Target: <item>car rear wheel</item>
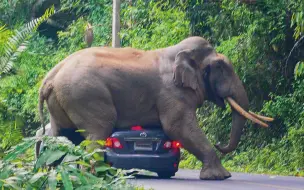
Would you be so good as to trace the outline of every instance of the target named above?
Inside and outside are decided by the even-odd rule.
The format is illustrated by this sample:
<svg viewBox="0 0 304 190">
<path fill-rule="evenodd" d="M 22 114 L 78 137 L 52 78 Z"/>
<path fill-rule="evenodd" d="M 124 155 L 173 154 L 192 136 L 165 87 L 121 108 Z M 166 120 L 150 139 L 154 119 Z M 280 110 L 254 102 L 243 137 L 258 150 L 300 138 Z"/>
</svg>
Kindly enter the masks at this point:
<svg viewBox="0 0 304 190">
<path fill-rule="evenodd" d="M 175 173 L 173 172 L 159 172 L 157 173 L 159 178 L 164 179 L 168 179 L 172 177 L 173 176 L 175 176 Z"/>
</svg>

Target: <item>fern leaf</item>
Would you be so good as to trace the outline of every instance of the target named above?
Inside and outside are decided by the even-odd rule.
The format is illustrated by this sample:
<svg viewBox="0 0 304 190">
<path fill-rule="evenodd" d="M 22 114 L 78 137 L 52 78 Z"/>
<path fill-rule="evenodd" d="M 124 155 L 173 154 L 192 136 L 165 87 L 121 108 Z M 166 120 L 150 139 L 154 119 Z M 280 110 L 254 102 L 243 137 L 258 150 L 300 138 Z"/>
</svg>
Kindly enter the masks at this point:
<svg viewBox="0 0 304 190">
<path fill-rule="evenodd" d="M 24 43 L 27 39 L 31 37 L 34 32 L 36 31 L 40 24 L 44 22 L 55 13 L 55 10 L 53 5 L 52 7 L 46 10 L 44 14 L 40 17 L 35 19 L 24 25 L 22 29 L 18 31 L 19 30 L 16 30 L 14 35 L 10 38 L 5 46 L 5 54 L 1 57 L 0 62 L 0 74 L 9 72 L 13 66 L 13 63 L 17 58 L 20 54 L 20 53 L 26 49 L 26 45 Z M 0 27 L 0 33 L 5 31 L 5 25 Z"/>
<path fill-rule="evenodd" d="M 1 33 L 6 31 L 6 29 L 5 25 L 1 26 L 0 27 L 0 31 Z"/>
</svg>

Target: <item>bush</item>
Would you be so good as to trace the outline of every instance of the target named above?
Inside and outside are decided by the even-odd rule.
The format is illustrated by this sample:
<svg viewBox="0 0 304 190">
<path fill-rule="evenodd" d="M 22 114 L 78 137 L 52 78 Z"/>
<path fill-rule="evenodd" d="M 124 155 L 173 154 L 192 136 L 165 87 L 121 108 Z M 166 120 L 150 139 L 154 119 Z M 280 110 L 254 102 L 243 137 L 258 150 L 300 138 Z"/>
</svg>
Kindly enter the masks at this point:
<svg viewBox="0 0 304 190">
<path fill-rule="evenodd" d="M 132 7 L 127 7 L 122 10 L 122 19 L 125 23 L 122 28 L 120 36 L 121 36 L 124 46 L 130 46 L 134 48 L 138 48 L 146 50 L 161 48 L 172 45 L 174 45 L 179 42 L 185 38 L 189 35 L 189 21 L 187 21 L 186 16 L 184 12 L 177 9 L 170 9 L 167 4 L 157 3 L 152 1 L 148 3 L 144 0 L 140 0 Z"/>
<path fill-rule="evenodd" d="M 34 143 L 39 139 L 35 137 L 24 139 L 23 142 L 11 148 L 7 153 L 8 153 L 0 163 L 0 186 L 4 189 L 46 189 L 64 189 L 78 189 L 138 189 L 126 183 L 126 179 L 132 176 L 127 176 L 123 170 L 117 170 L 102 162 L 103 157 L 97 156 L 103 150 L 96 149 L 92 152 L 86 152 L 84 144 L 75 146 L 64 137 L 49 137 L 45 136 L 43 139 L 45 143 L 45 148 L 36 161 L 34 160 L 33 147 Z M 59 165 L 49 167 L 60 158 L 63 158 Z M 77 165 L 82 166 L 82 169 L 78 169 Z M 86 141 L 87 146 L 90 142 Z"/>
</svg>

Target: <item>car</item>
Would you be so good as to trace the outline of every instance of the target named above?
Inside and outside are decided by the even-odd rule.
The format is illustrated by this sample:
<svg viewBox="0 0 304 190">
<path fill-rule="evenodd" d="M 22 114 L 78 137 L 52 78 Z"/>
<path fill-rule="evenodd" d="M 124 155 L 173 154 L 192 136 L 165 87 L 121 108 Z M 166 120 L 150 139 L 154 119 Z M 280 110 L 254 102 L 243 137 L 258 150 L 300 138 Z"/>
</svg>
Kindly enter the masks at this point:
<svg viewBox="0 0 304 190">
<path fill-rule="evenodd" d="M 142 169 L 157 173 L 159 178 L 169 178 L 175 175 L 178 170 L 180 159 L 180 148 L 182 147 L 180 141 L 172 140 L 165 134 L 160 125 L 149 125 L 141 126 L 137 125 L 121 129 L 115 128 L 114 129 L 111 136 L 106 139 L 105 146 L 106 150 L 104 156 L 104 160 L 112 167 L 128 170 L 131 169 Z M 66 131 L 62 131 L 59 136 L 65 136 L 77 146 L 84 138 L 77 132 L 70 130 Z M 36 147 L 36 159 L 43 147 L 43 143 L 40 147 Z M 49 123 L 46 127 L 46 135 L 51 134 L 51 127 Z M 41 136 L 43 130 L 41 129 L 37 131 L 36 136 Z M 63 158 L 59 160 L 55 162 L 59 164 Z"/>
<path fill-rule="evenodd" d="M 175 175 L 178 170 L 179 163 L 180 159 L 180 153 L 181 143 L 177 141 L 170 139 L 164 132 L 160 126 L 131 126 L 130 128 L 124 129 L 115 129 L 110 137 L 106 139 L 105 147 L 106 145 L 105 159 L 104 157 L 106 163 L 113 167 L 118 168 L 129 170 L 134 168 L 138 169 L 142 169 L 157 173 L 159 178 L 169 178 Z"/>
</svg>

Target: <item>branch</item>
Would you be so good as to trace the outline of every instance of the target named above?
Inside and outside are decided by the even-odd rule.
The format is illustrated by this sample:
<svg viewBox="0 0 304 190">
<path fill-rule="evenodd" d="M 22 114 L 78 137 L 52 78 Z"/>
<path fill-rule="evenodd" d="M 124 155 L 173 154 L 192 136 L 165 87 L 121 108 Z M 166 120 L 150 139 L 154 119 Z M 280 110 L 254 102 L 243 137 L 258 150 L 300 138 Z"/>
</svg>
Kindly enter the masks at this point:
<svg viewBox="0 0 304 190">
<path fill-rule="evenodd" d="M 295 48 L 296 48 L 300 45 L 301 45 L 302 42 L 304 38 L 304 36 L 302 36 L 294 45 L 289 54 L 286 61 L 285 66 L 285 76 L 287 73 L 287 66 L 291 55 Z"/>
</svg>

